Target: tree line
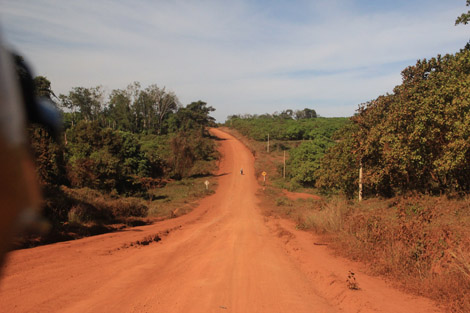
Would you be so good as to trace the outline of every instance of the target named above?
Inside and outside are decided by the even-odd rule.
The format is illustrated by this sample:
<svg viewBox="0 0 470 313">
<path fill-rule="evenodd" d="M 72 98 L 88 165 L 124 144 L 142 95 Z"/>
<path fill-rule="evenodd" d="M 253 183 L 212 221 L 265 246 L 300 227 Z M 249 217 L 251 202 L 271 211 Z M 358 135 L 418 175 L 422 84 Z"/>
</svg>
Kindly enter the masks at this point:
<svg viewBox="0 0 470 313">
<path fill-rule="evenodd" d="M 232 115 L 227 118 L 226 125 L 235 128 L 244 135 L 259 141 L 267 140 L 268 134 L 272 140 L 311 140 L 315 138 L 322 137 L 330 138 L 334 132 L 347 122 L 347 118 L 329 118 L 317 117 L 315 110 L 306 108 L 306 109 L 296 111 L 290 110 L 286 110 L 280 113 L 253 115 L 246 114 L 242 115 Z"/>
<path fill-rule="evenodd" d="M 315 114 L 308 114 L 316 111 L 312 109 L 298 110 L 296 114 L 282 114 L 244 115 L 230 116 L 226 123 L 227 126 L 235 128 L 244 135 L 259 141 L 267 141 L 269 134 L 269 139 L 274 141 L 273 145 L 289 151 L 289 158 L 287 161 L 287 166 L 286 179 L 299 184 L 312 187 L 315 185 L 317 171 L 320 167 L 320 161 L 327 150 L 335 144 L 335 132 L 349 123 L 348 118 L 329 118 L 319 117 Z M 286 110 L 282 112 L 292 112 L 292 110 Z"/>
<path fill-rule="evenodd" d="M 62 113 L 65 125 L 64 140 L 60 143 L 55 143 L 42 128 L 35 126 L 30 129 L 31 143 L 35 154 L 39 179 L 46 186 L 56 186 L 85 187 L 120 194 L 131 194 L 141 192 L 151 183 L 165 177 L 179 178 L 211 172 L 205 163 L 217 157 L 215 147 L 205 127 L 215 126 L 214 119 L 209 114 L 215 110 L 202 101 L 193 102 L 185 106 L 181 105 L 175 94 L 153 84 L 144 89 L 139 83 L 130 84 L 126 89 L 115 89 L 106 97 L 102 87 L 73 87 L 67 95 L 56 96 L 51 89 L 51 83 L 44 76 L 39 76 L 34 79 L 36 94 L 41 97 L 46 97 L 54 101 Z"/>
<path fill-rule="evenodd" d="M 189 117 L 195 117 L 199 114 L 198 110 L 211 112 L 215 109 L 199 104 L 194 104 L 189 107 L 183 107 L 174 93 L 154 84 L 143 89 L 137 81 L 122 89 L 113 89 L 106 98 L 104 89 L 100 86 L 90 88 L 80 87 L 74 87 L 68 94 L 57 97 L 58 103 L 67 113 L 65 115 L 67 127 L 72 126 L 81 120 L 89 122 L 96 122 L 102 127 L 135 133 L 152 133 L 160 135 L 178 131 L 181 126 L 188 128 Z M 199 123 L 213 123 L 214 119 L 207 114 Z"/>
<path fill-rule="evenodd" d="M 363 168 L 364 195 L 378 195 L 387 197 L 412 192 L 435 194 L 467 194 L 470 189 L 470 43 L 457 53 L 417 61 L 415 65 L 405 68 L 402 72 L 402 83 L 394 88 L 393 92 L 360 105 L 354 117 L 333 119 L 323 118 L 295 119 L 287 114 L 241 115 L 229 116 L 226 125 L 237 129 L 243 134 L 259 141 L 266 141 L 269 133 L 270 139 L 285 140 L 304 140 L 299 145 L 288 148 L 290 157 L 287 163 L 287 179 L 308 187 L 316 187 L 326 192 L 342 192 L 352 197 L 358 194 L 359 168 Z"/>
<path fill-rule="evenodd" d="M 351 123 L 338 134 L 339 141 L 324 157 L 318 174 L 317 186 L 326 190 L 333 189 L 343 191 L 351 196 L 356 192 L 358 183 L 358 170 L 362 166 L 364 173 L 364 194 L 390 196 L 411 191 L 435 194 L 443 193 L 469 193 L 470 186 L 470 46 L 468 45 L 457 53 L 420 60 L 413 66 L 409 66 L 402 71 L 402 84 L 394 88 L 393 93 L 381 96 L 360 106 L 356 115 L 351 118 Z"/>
</svg>

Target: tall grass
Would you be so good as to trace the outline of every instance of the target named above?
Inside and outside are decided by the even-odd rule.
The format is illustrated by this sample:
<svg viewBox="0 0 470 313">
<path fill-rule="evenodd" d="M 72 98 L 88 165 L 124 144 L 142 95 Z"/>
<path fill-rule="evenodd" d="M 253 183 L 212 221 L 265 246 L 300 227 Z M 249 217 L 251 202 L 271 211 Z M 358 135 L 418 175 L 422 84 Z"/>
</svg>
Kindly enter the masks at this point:
<svg viewBox="0 0 470 313">
<path fill-rule="evenodd" d="M 436 299 L 444 303 L 449 312 L 470 312 L 470 236 L 468 200 L 460 200 L 421 196 L 387 199 L 372 199 L 357 203 L 338 197 L 321 200 L 290 200 L 284 197 L 279 197 L 279 192 L 272 188 L 264 194 L 272 199 L 272 195 L 277 195 L 271 203 L 275 213 L 288 217 L 296 221 L 298 228 L 314 231 L 318 234 L 326 235 L 325 240 L 329 240 L 329 246 L 344 256 L 367 263 L 372 273 L 388 276 L 390 280 L 414 293 Z"/>
<path fill-rule="evenodd" d="M 339 196 L 317 200 L 291 200 L 284 196 L 281 189 L 296 189 L 281 178 L 278 170 L 282 164 L 282 159 L 277 151 L 267 154 L 265 143 L 253 141 L 245 138 L 236 132 L 231 132 L 253 151 L 257 172 L 268 169 L 272 174 L 261 194 L 266 215 L 280 215 L 294 220 L 300 229 L 311 230 L 324 236 L 330 247 L 344 256 L 367 263 L 371 272 L 389 277 L 391 281 L 416 294 L 439 300 L 451 312 L 459 313 L 470 312 L 470 234 L 470 196 L 460 199 L 419 195 L 411 195 L 389 199 L 373 198 L 361 202 L 349 201 Z"/>
<path fill-rule="evenodd" d="M 308 211 L 308 210 L 304 213 L 303 220 L 303 227 L 307 229 L 312 229 L 316 232 L 321 234 L 336 233 L 342 231 L 343 225 L 344 217 L 348 209 L 346 205 L 346 200 L 340 199 L 335 199 L 334 201 L 330 201 L 325 203 L 319 210 Z"/>
</svg>

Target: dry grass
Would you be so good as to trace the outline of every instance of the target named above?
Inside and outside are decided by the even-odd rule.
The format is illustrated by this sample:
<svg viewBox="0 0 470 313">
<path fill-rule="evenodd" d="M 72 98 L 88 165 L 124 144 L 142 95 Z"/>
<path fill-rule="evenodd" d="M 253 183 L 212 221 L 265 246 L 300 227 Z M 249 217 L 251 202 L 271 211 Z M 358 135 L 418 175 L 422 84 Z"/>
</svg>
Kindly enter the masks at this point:
<svg viewBox="0 0 470 313">
<path fill-rule="evenodd" d="M 150 191 L 154 200 L 149 203 L 148 217 L 166 218 L 173 218 L 184 214 L 188 212 L 196 205 L 196 201 L 201 198 L 214 193 L 218 185 L 215 177 L 210 176 L 204 177 L 185 179 L 178 181 L 172 181 L 166 184 L 164 187 L 156 189 Z M 207 179 L 210 183 L 207 190 L 204 183 Z"/>
<path fill-rule="evenodd" d="M 281 152 L 266 153 L 266 144 L 244 138 L 233 129 L 229 132 L 240 140 L 252 151 L 256 158 L 255 164 L 257 173 L 265 170 L 272 174 L 264 191 L 260 194 L 266 215 L 278 215 L 290 218 L 296 222 L 298 228 L 313 231 L 324 236 L 324 240 L 330 242 L 329 246 L 343 256 L 368 263 L 372 273 L 386 276 L 398 286 L 416 294 L 439 300 L 449 312 L 461 313 L 470 312 L 470 235 L 470 198 L 460 199 L 452 199 L 419 195 L 389 199 L 369 199 L 360 203 L 340 197 L 333 197 L 321 200 L 291 200 L 284 196 L 281 189 L 298 189 L 298 186 L 292 186 L 281 179 L 279 169 L 282 163 Z"/>
<path fill-rule="evenodd" d="M 196 204 L 198 199 L 213 193 L 217 186 L 216 177 L 208 176 L 185 179 L 180 181 L 171 181 L 147 191 L 149 195 L 147 199 L 135 197 L 121 197 L 115 194 L 106 194 L 87 188 L 72 189 L 64 186 L 45 191 L 54 195 L 54 197 L 45 197 L 44 210 L 50 226 L 50 231 L 46 233 L 29 230 L 20 234 L 14 241 L 13 248 L 26 248 L 60 241 L 69 240 L 115 231 L 126 227 L 144 225 L 159 220 L 180 216 L 190 211 Z M 205 179 L 211 182 L 207 191 L 204 183 Z"/>
<path fill-rule="evenodd" d="M 386 276 L 397 285 L 416 294 L 436 299 L 445 305 L 449 312 L 470 312 L 470 299 L 468 295 L 470 291 L 470 236 L 468 200 L 454 200 L 421 196 L 409 198 L 379 199 L 370 199 L 360 203 L 348 201 L 343 198 L 336 197 L 326 200 L 290 200 L 282 196 L 278 189 L 271 187 L 264 191 L 265 200 L 270 208 L 269 214 L 276 214 L 293 219 L 299 229 L 312 230 L 319 234 L 325 235 L 324 239 L 330 243 L 330 247 L 343 256 L 367 263 L 372 273 Z"/>
</svg>

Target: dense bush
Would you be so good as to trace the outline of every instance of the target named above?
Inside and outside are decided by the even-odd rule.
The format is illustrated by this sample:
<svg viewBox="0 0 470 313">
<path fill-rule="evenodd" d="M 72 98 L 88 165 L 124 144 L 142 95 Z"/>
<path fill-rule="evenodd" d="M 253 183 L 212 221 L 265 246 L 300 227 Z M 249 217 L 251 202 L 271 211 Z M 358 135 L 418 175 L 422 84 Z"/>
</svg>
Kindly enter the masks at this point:
<svg viewBox="0 0 470 313">
<path fill-rule="evenodd" d="M 361 162 L 363 166 L 365 193 L 388 196 L 413 190 L 432 193 L 450 192 L 465 193 L 470 191 L 470 104 L 470 50 L 465 49 L 454 55 L 439 56 L 428 60 L 424 59 L 402 71 L 403 83 L 395 88 L 393 94 L 382 96 L 360 107 L 357 115 L 351 118 L 355 126 L 344 133 L 339 147 L 333 147 L 325 157 L 319 181 L 321 187 L 333 187 L 349 193 L 356 181 L 351 179 L 352 172 L 357 173 Z"/>
<path fill-rule="evenodd" d="M 190 133 L 182 131 L 173 136 L 170 142 L 170 146 L 172 154 L 170 161 L 172 172 L 172 176 L 176 178 L 180 178 L 202 174 L 208 174 L 204 169 L 204 161 L 212 161 L 218 158 L 218 154 L 216 151 L 214 142 L 210 138 L 202 136 L 198 133 Z M 200 171 L 195 171 L 195 165 L 198 164 L 197 168 Z"/>
<path fill-rule="evenodd" d="M 77 187 L 88 187 L 105 191 L 117 190 L 119 193 L 123 193 L 132 191 L 137 187 L 133 183 L 133 177 L 142 176 L 148 176 L 150 173 L 151 165 L 145 154 L 141 151 L 141 147 L 136 135 L 130 133 L 101 128 L 96 122 L 89 122 L 81 121 L 75 127 L 68 129 L 68 143 L 66 147 L 67 155 L 67 175 L 72 186 Z"/>
<path fill-rule="evenodd" d="M 55 98 L 59 107 L 63 109 L 65 131 L 63 143 L 55 143 L 45 130 L 37 126 L 30 127 L 30 138 L 37 165 L 37 173 L 44 190 L 44 206 L 46 215 L 56 228 L 70 220 L 82 222 L 95 221 L 104 222 L 131 216 L 141 217 L 147 215 L 148 207 L 143 201 L 152 198 L 149 190 L 163 185 L 163 181 L 171 177 L 179 179 L 194 175 L 209 174 L 213 169 L 209 164 L 218 157 L 215 146 L 205 127 L 215 126 L 214 119 L 208 115 L 215 110 L 202 101 L 192 102 L 183 108 L 174 94 L 154 85 L 142 90 L 138 82 L 130 85 L 124 90 L 112 90 L 107 101 L 102 87 L 89 88 L 75 87 L 67 94 Z M 52 101 L 54 96 L 47 78 L 39 76 L 35 79 L 36 95 L 48 98 Z"/>
<path fill-rule="evenodd" d="M 313 187 L 318 179 L 321 160 L 327 149 L 334 145 L 334 133 L 343 127 L 350 124 L 348 118 L 322 118 L 315 115 L 298 115 L 296 112 L 297 120 L 293 119 L 292 114 L 286 114 L 287 110 L 280 114 L 255 116 L 231 116 L 226 123 L 227 126 L 234 128 L 244 135 L 258 141 L 266 141 L 269 133 L 272 149 L 289 150 L 289 158 L 286 165 L 286 176 L 290 181 L 292 185 L 302 185 L 308 187 Z M 305 112 L 307 109 L 297 112 Z M 282 172 L 282 167 L 278 169 Z"/>
<path fill-rule="evenodd" d="M 287 167 L 289 168 L 288 177 L 305 186 L 314 186 L 316 180 L 318 175 L 317 172 L 320 167 L 320 161 L 327 149 L 334 144 L 333 140 L 327 137 L 319 136 L 313 140 L 304 142 L 290 152 L 290 157 L 287 163 Z"/>
<path fill-rule="evenodd" d="M 350 123 L 335 133 L 335 139 L 339 138 L 332 147 L 330 147 L 320 161 L 320 167 L 316 173 L 316 182 L 315 186 L 319 188 L 325 193 L 332 193 L 341 192 L 350 198 L 354 196 L 358 188 L 359 162 L 353 152 L 355 147 L 355 142 L 353 135 L 357 129 L 357 125 Z"/>
<path fill-rule="evenodd" d="M 226 125 L 234 128 L 244 135 L 258 141 L 266 141 L 269 133 L 270 140 L 311 140 L 321 136 L 330 138 L 335 131 L 340 128 L 348 122 L 348 118 L 321 118 L 321 117 L 305 119 L 295 120 L 291 118 L 284 118 L 277 116 L 250 116 L 246 117 L 232 116 L 227 120 Z"/>
</svg>

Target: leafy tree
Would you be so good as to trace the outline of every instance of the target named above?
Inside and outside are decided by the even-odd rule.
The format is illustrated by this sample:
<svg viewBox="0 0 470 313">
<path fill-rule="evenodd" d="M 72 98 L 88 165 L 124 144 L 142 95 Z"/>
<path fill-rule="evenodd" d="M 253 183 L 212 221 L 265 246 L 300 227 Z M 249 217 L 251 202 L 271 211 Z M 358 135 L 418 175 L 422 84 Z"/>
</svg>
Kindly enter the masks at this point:
<svg viewBox="0 0 470 313">
<path fill-rule="evenodd" d="M 39 164 L 38 171 L 42 180 L 47 184 L 58 185 L 64 183 L 76 187 L 86 187 L 109 192 L 115 190 L 119 193 L 126 193 L 138 191 L 143 177 L 150 180 L 170 173 L 182 177 L 204 172 L 206 163 L 214 159 L 215 147 L 207 137 L 206 126 L 215 126 L 214 119 L 209 115 L 214 109 L 202 101 L 194 102 L 183 108 L 178 107 L 178 100 L 175 94 L 152 84 L 143 91 L 139 83 L 135 82 L 124 89 L 114 89 L 106 100 L 104 96 L 104 90 L 100 87 L 91 88 L 75 87 L 66 95 L 59 95 L 60 106 L 64 109 L 66 125 L 66 147 L 55 146 L 38 130 L 33 130 L 32 134 Z M 45 77 L 38 77 L 36 87 L 37 93 L 49 97 L 53 95 L 50 83 Z M 172 135 L 170 140 L 165 136 L 155 136 L 150 134 L 165 134 L 169 128 L 176 136 Z"/>
<path fill-rule="evenodd" d="M 115 131 L 109 128 L 105 129 L 101 128 L 97 122 L 90 122 L 82 121 L 73 129 L 69 129 L 68 162 L 68 176 L 73 186 L 78 187 L 86 187 L 108 191 L 116 190 L 119 192 L 130 192 L 139 186 L 133 186 L 136 177 L 149 175 L 149 163 L 141 149 L 139 142 L 134 134 L 127 132 Z"/>
<path fill-rule="evenodd" d="M 172 173 L 173 177 L 179 179 L 193 175 L 208 174 L 212 171 L 212 168 L 204 168 L 204 164 L 217 158 L 217 154 L 215 145 L 213 141 L 202 134 L 198 131 L 189 132 L 187 131 L 181 131 L 173 135 L 170 144 L 172 155 L 170 159 L 170 163 L 173 169 Z"/>
<path fill-rule="evenodd" d="M 132 127 L 131 100 L 128 93 L 124 90 L 117 89 L 112 91 L 109 97 L 109 101 L 108 106 L 106 109 L 106 115 L 109 120 L 109 125 L 114 129 L 125 131 L 131 131 Z"/>
<path fill-rule="evenodd" d="M 467 25 L 470 20 L 470 11 L 466 12 L 468 13 L 463 13 L 456 19 L 455 24 L 455 25 L 462 24 Z M 470 6 L 470 0 L 467 0 L 466 2 L 466 6 Z"/>
<path fill-rule="evenodd" d="M 65 172 L 64 147 L 60 144 L 55 142 L 46 130 L 39 126 L 35 125 L 28 129 L 31 146 L 33 153 L 38 177 L 41 184 L 48 186 L 56 186 L 67 183 Z"/>
<path fill-rule="evenodd" d="M 295 114 L 295 118 L 298 120 L 305 119 L 316 118 L 317 116 L 316 111 L 312 109 L 304 108 L 306 109 L 296 111 Z"/>
<path fill-rule="evenodd" d="M 173 170 L 173 176 L 178 179 L 188 176 L 190 170 L 194 164 L 195 158 L 194 152 L 193 152 L 190 138 L 185 134 L 180 134 L 173 137 L 170 143 L 171 148 L 173 156 L 171 162 Z"/>
<path fill-rule="evenodd" d="M 151 85 L 146 90 L 151 100 L 152 106 L 156 114 L 157 118 L 157 123 L 158 133 L 162 134 L 163 123 L 165 118 L 167 118 L 169 114 L 177 109 L 179 101 L 176 96 L 173 92 L 166 92 L 164 87 L 161 89 L 156 86 L 158 85 Z"/>
<path fill-rule="evenodd" d="M 47 98 L 52 101 L 52 96 L 56 97 L 55 96 L 55 95 L 51 88 L 51 83 L 46 77 L 42 76 L 36 76 L 34 79 L 33 84 L 34 82 L 35 95 L 38 97 L 42 97 Z"/>
<path fill-rule="evenodd" d="M 65 172 L 65 163 L 63 146 L 60 144 L 55 142 L 44 128 L 38 125 L 33 125 L 28 128 L 29 137 L 36 164 L 36 169 L 39 180 L 43 186 L 54 186 L 66 183 Z M 51 83 L 45 76 L 36 76 L 33 81 L 34 85 L 34 92 L 36 97 L 41 97 L 46 98 L 52 101 L 52 96 L 55 96 L 51 88 Z"/>
<path fill-rule="evenodd" d="M 395 88 L 393 94 L 382 96 L 360 107 L 357 114 L 352 119 L 356 129 L 350 134 L 352 139 L 341 153 L 355 156 L 356 167 L 360 161 L 363 162 L 365 193 L 390 196 L 396 193 L 404 193 L 412 190 L 422 192 L 436 193 L 445 192 L 468 192 L 470 188 L 470 147 L 468 143 L 470 139 L 470 87 L 470 50 L 464 49 L 454 55 L 438 56 L 429 60 L 419 60 L 415 65 L 402 70 L 403 83 Z M 339 155 L 337 150 L 332 154 L 327 154 L 326 158 L 338 157 L 346 162 L 342 168 L 348 168 L 350 163 L 347 155 Z M 337 164 L 325 162 L 324 176 L 334 172 L 330 167 Z M 332 181 L 328 177 L 322 181 Z M 343 179 L 343 186 L 347 185 Z"/>
<path fill-rule="evenodd" d="M 139 91 L 138 95 L 132 106 L 133 112 L 134 122 L 133 131 L 136 132 L 144 132 L 142 131 L 153 129 L 154 126 L 155 112 L 150 94 L 145 90 L 143 91 Z"/>
<path fill-rule="evenodd" d="M 177 130 L 185 132 L 191 130 L 199 130 L 203 135 L 205 127 L 215 126 L 215 119 L 208 114 L 216 110 L 213 107 L 209 106 L 208 107 L 206 102 L 200 101 L 189 103 L 186 107 L 180 109 L 171 117 L 170 126 L 173 131 L 177 131 Z"/>
<path fill-rule="evenodd" d="M 148 162 L 148 175 L 152 178 L 156 178 L 161 177 L 165 175 L 169 172 L 171 172 L 171 169 L 169 165 L 170 151 L 166 136 L 160 136 L 153 134 L 142 136 L 140 138 L 141 151 L 145 154 L 145 158 Z"/>
<path fill-rule="evenodd" d="M 333 139 L 337 142 L 329 148 L 321 159 L 319 167 L 315 174 L 316 178 L 315 186 L 319 188 L 325 193 L 338 192 L 342 192 L 351 198 L 356 194 L 358 187 L 358 180 L 359 162 L 355 153 L 356 147 L 356 143 L 354 135 L 357 131 L 357 124 L 349 123 L 335 133 Z"/>
<path fill-rule="evenodd" d="M 75 87 L 70 91 L 68 96 L 62 96 L 62 101 L 66 107 L 70 108 L 72 111 L 79 110 L 82 118 L 86 121 L 95 121 L 99 120 L 102 109 L 104 105 L 103 101 L 103 97 L 104 93 L 102 87 L 97 86 L 93 88 Z"/>
<path fill-rule="evenodd" d="M 289 109 L 282 111 L 279 115 L 280 118 L 285 119 L 292 119 L 294 113 L 293 110 Z"/>
<path fill-rule="evenodd" d="M 305 142 L 295 149 L 290 152 L 290 157 L 287 163 L 289 177 L 297 182 L 307 186 L 313 187 L 317 178 L 317 172 L 320 167 L 320 162 L 326 150 L 333 145 L 333 141 L 331 139 L 324 137 L 318 137 L 313 140 Z"/>
<path fill-rule="evenodd" d="M 243 134 L 256 140 L 261 141 L 267 140 L 268 132 L 271 139 L 284 140 L 310 140 L 320 136 L 330 138 L 334 132 L 349 122 L 347 118 L 309 118 L 296 120 L 290 119 L 284 119 L 274 115 L 264 114 L 259 116 L 230 116 L 226 123 L 227 126 L 235 128 Z"/>
</svg>

